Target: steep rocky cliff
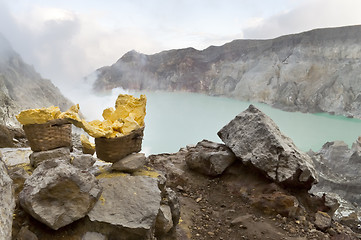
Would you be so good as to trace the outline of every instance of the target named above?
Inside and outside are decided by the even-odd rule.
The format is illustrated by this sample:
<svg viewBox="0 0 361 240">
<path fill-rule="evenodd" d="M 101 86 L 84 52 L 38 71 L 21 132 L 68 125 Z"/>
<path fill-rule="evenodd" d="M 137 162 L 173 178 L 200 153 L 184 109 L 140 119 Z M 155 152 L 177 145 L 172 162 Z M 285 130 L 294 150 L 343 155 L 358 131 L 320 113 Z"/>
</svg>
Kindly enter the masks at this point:
<svg viewBox="0 0 361 240">
<path fill-rule="evenodd" d="M 105 91 L 117 87 L 141 90 L 189 91 L 230 97 L 242 100 L 262 102 L 289 111 L 316 112 L 327 112 L 352 116 L 361 117 L 361 40 L 361 25 L 336 28 L 318 29 L 298 34 L 283 36 L 275 39 L 265 40 L 236 40 L 219 47 L 213 46 L 201 51 L 191 48 L 166 51 L 151 55 L 146 55 L 132 51 L 127 53 L 114 64 L 97 70 L 98 77 L 93 87 L 97 91 Z"/>
<path fill-rule="evenodd" d="M 18 125 L 14 115 L 27 108 L 34 108 L 47 107 L 53 105 L 59 106 L 63 110 L 71 106 L 71 102 L 62 95 L 57 87 L 52 84 L 50 80 L 44 79 L 35 71 L 33 67 L 25 63 L 22 59 L 12 48 L 6 39 L 0 34 L 0 123 L 13 126 Z"/>
</svg>

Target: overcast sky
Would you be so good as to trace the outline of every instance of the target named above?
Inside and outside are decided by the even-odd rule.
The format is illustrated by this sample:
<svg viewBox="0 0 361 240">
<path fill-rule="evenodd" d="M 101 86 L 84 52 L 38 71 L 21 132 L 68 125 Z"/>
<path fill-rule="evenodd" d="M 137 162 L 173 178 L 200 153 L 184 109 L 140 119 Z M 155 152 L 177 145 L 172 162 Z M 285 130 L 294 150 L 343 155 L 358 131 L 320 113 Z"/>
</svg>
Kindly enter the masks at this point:
<svg viewBox="0 0 361 240">
<path fill-rule="evenodd" d="M 361 1 L 357 0 L 177 0 L 26 0 L 0 0 L 0 32 L 9 40 L 16 51 L 44 77 L 49 78 L 62 89 L 72 81 L 77 81 L 100 67 L 113 64 L 126 52 L 134 49 L 139 52 L 150 54 L 170 49 L 193 47 L 200 50 L 212 45 L 221 45 L 232 40 L 245 38 L 258 39 L 274 38 L 285 34 L 296 33 L 317 28 L 361 24 Z"/>
</svg>

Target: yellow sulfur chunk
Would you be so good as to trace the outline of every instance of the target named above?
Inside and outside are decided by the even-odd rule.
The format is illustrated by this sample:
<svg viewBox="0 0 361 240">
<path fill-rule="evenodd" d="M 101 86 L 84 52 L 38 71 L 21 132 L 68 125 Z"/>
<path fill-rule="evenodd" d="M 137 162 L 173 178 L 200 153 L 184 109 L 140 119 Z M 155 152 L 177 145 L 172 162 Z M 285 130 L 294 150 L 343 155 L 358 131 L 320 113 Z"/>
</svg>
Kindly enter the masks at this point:
<svg viewBox="0 0 361 240">
<path fill-rule="evenodd" d="M 131 117 L 130 116 L 124 119 L 124 124 L 122 128 L 122 132 L 125 136 L 126 135 L 133 131 L 134 130 L 139 128 L 140 127 L 138 123 Z"/>
<path fill-rule="evenodd" d="M 129 110 L 127 107 L 128 106 L 119 106 L 115 109 L 113 118 L 117 119 L 117 120 L 121 119 L 122 120 L 129 116 L 130 111 Z"/>
<path fill-rule="evenodd" d="M 144 125 L 144 120 L 146 113 L 146 99 L 145 95 L 141 95 L 140 98 L 136 98 L 132 95 L 120 94 L 117 99 L 115 104 L 115 108 L 108 108 L 103 111 L 103 117 L 105 121 L 109 121 L 113 122 L 113 129 L 115 132 L 110 136 L 112 137 L 119 136 L 121 133 L 125 135 L 138 128 Z M 121 122 L 123 125 L 121 126 Z"/>
<path fill-rule="evenodd" d="M 105 120 L 109 120 L 113 121 L 117 120 L 117 117 L 116 119 L 114 115 L 115 115 L 114 111 L 115 112 L 114 108 L 110 107 L 112 108 L 107 108 L 104 110 L 102 115 Z"/>
<path fill-rule="evenodd" d="M 140 126 L 144 126 L 144 120 L 146 113 L 146 102 L 147 100 L 145 95 L 141 95 L 140 98 L 136 98 L 132 95 L 120 94 L 117 99 L 115 105 L 115 112 L 119 112 L 123 113 L 121 116 L 122 119 L 124 119 L 130 115 L 139 125 Z"/>
<path fill-rule="evenodd" d="M 60 109 L 57 107 L 52 106 L 48 108 L 32 109 L 25 110 L 19 113 L 16 117 L 19 122 L 24 125 L 31 124 L 42 124 L 47 122 L 51 120 L 57 119 L 58 117 L 61 113 Z"/>
<path fill-rule="evenodd" d="M 86 122 L 85 120 L 81 120 L 83 121 L 81 122 L 83 126 L 82 128 L 91 136 L 95 138 L 103 137 L 107 137 L 108 138 L 112 135 L 113 131 L 112 127 L 98 120 L 90 121 L 92 122 Z"/>
<path fill-rule="evenodd" d="M 113 122 L 112 126 L 113 130 L 118 132 L 120 133 L 122 128 L 124 125 L 125 124 L 120 122 L 117 120 L 114 122 Z"/>
<path fill-rule="evenodd" d="M 87 135 L 81 134 L 80 138 L 81 142 L 83 148 L 90 149 L 95 149 L 95 144 L 91 143 L 89 140 L 86 136 Z"/>
<path fill-rule="evenodd" d="M 77 105 L 74 105 L 65 112 L 61 113 L 58 117 L 59 118 L 65 118 L 74 120 L 80 122 L 81 120 L 81 119 L 78 114 L 79 112 L 79 104 L 75 104 Z"/>
</svg>

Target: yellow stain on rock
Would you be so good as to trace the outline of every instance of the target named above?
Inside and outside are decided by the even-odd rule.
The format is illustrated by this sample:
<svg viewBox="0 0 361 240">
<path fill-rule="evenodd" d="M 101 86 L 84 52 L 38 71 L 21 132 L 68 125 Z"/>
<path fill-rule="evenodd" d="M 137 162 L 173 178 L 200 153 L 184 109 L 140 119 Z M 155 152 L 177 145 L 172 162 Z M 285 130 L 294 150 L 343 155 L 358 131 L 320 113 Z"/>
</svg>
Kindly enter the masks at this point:
<svg viewBox="0 0 361 240">
<path fill-rule="evenodd" d="M 103 205 L 105 204 L 105 199 L 102 194 L 99 198 L 99 200 L 102 206 Z"/>
<path fill-rule="evenodd" d="M 112 178 L 122 176 L 120 177 L 128 176 L 130 175 L 122 172 L 116 171 L 107 171 L 103 170 L 103 172 L 101 169 L 101 173 L 97 176 L 96 177 L 97 179 L 108 178 Z"/>
<path fill-rule="evenodd" d="M 33 175 L 32 174 L 34 170 L 34 168 L 29 164 L 31 163 L 20 163 L 22 164 L 18 164 L 10 167 L 9 168 L 13 169 L 11 168 L 19 167 L 23 168 L 29 175 Z"/>
<path fill-rule="evenodd" d="M 148 170 L 142 169 L 137 171 L 131 174 L 134 176 L 148 176 L 154 178 L 158 178 L 158 177 L 160 174 L 158 172 L 150 170 Z"/>
</svg>

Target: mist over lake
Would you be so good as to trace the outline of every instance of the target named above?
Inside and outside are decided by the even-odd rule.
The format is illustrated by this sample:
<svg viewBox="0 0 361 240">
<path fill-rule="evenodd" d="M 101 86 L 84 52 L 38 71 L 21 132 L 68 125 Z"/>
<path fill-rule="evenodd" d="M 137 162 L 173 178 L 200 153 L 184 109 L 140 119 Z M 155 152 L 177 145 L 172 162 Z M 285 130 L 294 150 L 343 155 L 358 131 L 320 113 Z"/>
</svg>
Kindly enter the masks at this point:
<svg viewBox="0 0 361 240">
<path fill-rule="evenodd" d="M 206 139 L 217 142 L 221 142 L 216 133 L 238 114 L 245 110 L 250 104 L 254 105 L 274 120 L 284 134 L 292 139 L 298 148 L 304 151 L 312 150 L 317 151 L 321 148 L 323 144 L 329 141 L 341 140 L 345 142 L 350 146 L 361 134 L 361 120 L 322 113 L 314 114 L 295 112 L 287 112 L 276 109 L 264 104 L 247 102 L 221 97 L 214 97 L 201 94 L 180 92 L 137 92 L 127 91 L 120 89 L 114 89 L 112 94 L 99 96 L 92 95 L 88 95 L 85 102 L 79 98 L 80 108 L 88 120 L 101 119 L 102 110 L 108 107 L 113 107 L 117 96 L 121 93 L 125 93 L 132 94 L 138 97 L 141 93 L 147 95 L 147 113 L 145 121 L 146 125 L 142 151 L 147 154 L 168 153 L 176 152 L 181 148 L 186 146 L 195 144 L 203 139 Z"/>
</svg>

